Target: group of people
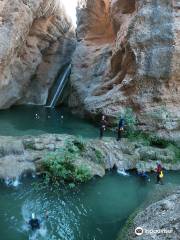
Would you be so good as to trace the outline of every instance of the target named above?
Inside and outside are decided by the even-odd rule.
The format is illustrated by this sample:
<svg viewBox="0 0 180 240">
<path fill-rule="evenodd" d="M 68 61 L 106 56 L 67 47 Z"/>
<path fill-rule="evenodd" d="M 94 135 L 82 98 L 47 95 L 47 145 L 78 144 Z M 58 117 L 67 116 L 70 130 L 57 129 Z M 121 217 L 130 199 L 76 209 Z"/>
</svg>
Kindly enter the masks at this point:
<svg viewBox="0 0 180 240">
<path fill-rule="evenodd" d="M 159 184 L 163 184 L 163 178 L 164 176 L 162 166 L 159 161 L 158 163 L 157 161 L 157 166 L 155 170 L 156 172 L 156 176 L 157 178 L 156 183 Z M 150 179 L 148 175 L 145 171 L 140 171 L 139 173 L 138 171 L 138 176 L 140 177 L 144 180 L 150 181 Z"/>
<path fill-rule="evenodd" d="M 123 117 L 120 117 L 118 125 L 117 134 L 117 141 L 119 141 L 121 140 L 125 125 L 125 121 Z M 157 184 L 163 184 L 163 178 L 164 176 L 161 164 L 158 161 L 157 164 L 156 172 L 157 176 Z M 100 123 L 100 139 L 102 139 L 107 128 L 107 121 L 105 115 L 102 115 Z M 142 171 L 143 172 L 139 172 L 138 175 L 144 179 L 148 180 L 149 182 L 150 180 L 150 179 L 147 174 L 146 172 Z"/>
<path fill-rule="evenodd" d="M 102 117 L 100 123 L 100 139 L 102 139 L 104 135 L 105 130 L 106 132 L 107 126 L 107 121 L 105 115 L 102 115 Z M 117 141 L 121 140 L 123 131 L 124 131 L 125 121 L 123 117 L 120 117 L 119 123 L 118 124 L 118 128 Z"/>
<path fill-rule="evenodd" d="M 40 229 L 41 221 L 37 218 L 36 217 L 34 213 L 32 213 L 32 215 L 28 223 L 32 231 Z M 154 170 L 156 170 L 157 180 L 157 184 L 163 184 L 163 179 L 164 175 L 163 173 L 162 166 L 159 161 L 158 163 L 157 161 L 157 168 Z M 123 131 L 124 131 L 125 121 L 123 117 L 120 117 L 118 125 L 117 140 L 117 141 L 121 140 Z M 105 115 L 102 115 L 101 121 L 100 124 L 100 139 L 102 139 L 107 128 L 107 123 Z M 145 180 L 150 181 L 150 179 L 148 175 L 145 171 L 141 171 L 143 172 L 138 172 L 138 176 Z M 46 214 L 46 218 L 48 218 L 48 214 Z"/>
</svg>

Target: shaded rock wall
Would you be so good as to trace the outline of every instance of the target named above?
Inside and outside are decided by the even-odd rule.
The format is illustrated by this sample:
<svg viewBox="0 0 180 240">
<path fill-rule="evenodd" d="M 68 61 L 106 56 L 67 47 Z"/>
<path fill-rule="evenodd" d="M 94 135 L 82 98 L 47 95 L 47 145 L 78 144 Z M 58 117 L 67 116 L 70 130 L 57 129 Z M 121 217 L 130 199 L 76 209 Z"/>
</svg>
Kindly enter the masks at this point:
<svg viewBox="0 0 180 240">
<path fill-rule="evenodd" d="M 4 0 L 0 2 L 0 108 L 7 108 L 14 104 L 24 103 L 45 104 L 48 96 L 48 92 L 56 77 L 61 66 L 70 61 L 71 55 L 75 47 L 75 43 L 74 30 L 70 21 L 66 15 L 60 1 L 56 0 L 9 0 L 11 1 Z"/>
<path fill-rule="evenodd" d="M 142 1 L 132 0 L 121 0 L 104 1 L 93 0 L 84 1 L 82 0 L 78 10 L 78 23 L 77 34 L 79 37 L 79 42 L 73 58 L 73 66 L 71 80 L 72 88 L 72 92 L 69 100 L 69 104 L 74 110 L 93 117 L 101 113 L 107 114 L 110 120 L 122 114 L 128 106 L 135 112 L 139 121 L 139 127 L 144 130 L 156 131 L 160 135 L 168 138 L 179 139 L 180 134 L 180 111 L 179 106 L 180 94 L 179 57 L 180 53 L 179 30 L 179 1 L 159 0 Z M 97 31 L 97 36 L 93 29 L 102 29 L 101 34 Z M 102 20 L 104 15 L 106 19 L 106 24 Z M 99 13 L 99 5 L 102 5 Z"/>
</svg>

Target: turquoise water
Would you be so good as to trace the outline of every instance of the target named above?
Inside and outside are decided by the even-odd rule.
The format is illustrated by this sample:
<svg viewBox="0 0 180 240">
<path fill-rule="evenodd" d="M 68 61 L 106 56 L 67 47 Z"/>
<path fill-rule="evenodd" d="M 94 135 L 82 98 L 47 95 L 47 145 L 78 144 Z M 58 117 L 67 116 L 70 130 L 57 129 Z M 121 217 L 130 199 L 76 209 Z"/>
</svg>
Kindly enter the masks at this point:
<svg viewBox="0 0 180 240">
<path fill-rule="evenodd" d="M 95 179 L 74 189 L 70 189 L 66 187 L 44 186 L 40 184 L 41 180 L 27 178 L 16 188 L 7 187 L 3 184 L 0 185 L 0 204 L 1 208 L 0 215 L 0 231 L 1 235 L 0 239 L 5 240 L 21 240 L 34 239 L 38 240 L 42 239 L 49 240 L 115 240 L 119 231 L 130 214 L 145 201 L 163 189 L 170 189 L 180 184 L 180 176 L 179 172 L 167 172 L 165 175 L 165 183 L 163 186 L 155 184 L 155 175 L 151 175 L 151 182 L 145 182 L 133 173 L 128 176 L 123 176 L 116 173 L 108 173 L 103 179 Z M 26 222 L 29 218 L 32 212 L 35 212 L 42 221 L 42 227 L 40 231 L 33 233 L 29 230 Z M 45 219 L 45 213 L 48 211 L 49 218 Z M 37 182 L 41 185 L 37 187 Z"/>
<path fill-rule="evenodd" d="M 44 107 L 30 106 L 19 106 L 6 110 L 0 110 L 0 135 L 18 136 L 27 135 L 36 135 L 46 133 L 63 133 L 76 135 L 80 135 L 84 137 L 94 138 L 99 136 L 99 131 L 98 127 L 92 124 L 85 121 L 77 116 L 73 115 L 67 110 L 63 108 L 52 109 Z M 106 132 L 107 137 L 113 134 L 110 132 Z"/>
<path fill-rule="evenodd" d="M 150 200 L 162 190 L 173 188 L 180 184 L 180 176 L 179 172 L 169 172 L 165 173 L 165 184 L 162 186 L 155 184 L 156 177 L 151 175 L 151 182 L 145 182 L 133 173 L 128 176 L 122 176 L 114 172 L 107 174 L 103 179 L 95 179 L 87 183 L 73 189 L 63 186 L 57 188 L 56 186 L 45 186 L 41 183 L 41 179 L 27 178 L 17 188 L 11 187 L 7 187 L 4 183 L 0 184 L 0 239 L 5 240 L 67 240 L 115 240 L 119 232 L 129 215 L 146 200 Z M 8 110 L 0 111 L 0 135 L 18 136 L 27 135 L 36 135 L 46 133 L 62 133 L 78 135 L 93 138 L 99 137 L 99 131 L 98 127 L 72 114 L 68 111 L 62 108 L 58 109 L 51 109 L 43 107 L 25 106 L 14 107 Z M 34 233 L 29 230 L 26 223 L 29 219 L 32 212 L 35 212 L 42 222 L 42 226 L 40 230 Z M 112 132 L 106 132 L 105 136 L 112 136 Z M 44 218 L 47 211 L 49 215 L 48 219 Z"/>
</svg>

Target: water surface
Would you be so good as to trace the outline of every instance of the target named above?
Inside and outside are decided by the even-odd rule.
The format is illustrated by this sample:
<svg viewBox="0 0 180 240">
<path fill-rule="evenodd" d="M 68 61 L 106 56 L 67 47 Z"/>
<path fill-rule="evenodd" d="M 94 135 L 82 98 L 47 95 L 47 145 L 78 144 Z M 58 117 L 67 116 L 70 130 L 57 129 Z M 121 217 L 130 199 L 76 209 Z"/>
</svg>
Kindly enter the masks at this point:
<svg viewBox="0 0 180 240">
<path fill-rule="evenodd" d="M 17 106 L 7 110 L 0 110 L 0 135 L 18 136 L 27 135 L 37 135 L 45 133 L 58 133 L 78 135 L 85 137 L 93 138 L 95 137 L 99 137 L 99 131 L 98 127 L 92 124 L 74 115 L 66 108 L 50 108 L 34 106 Z M 109 132 L 106 132 L 107 137 L 113 134 Z"/>
<path fill-rule="evenodd" d="M 70 189 L 66 187 L 44 186 L 37 187 L 34 183 L 40 183 L 40 180 L 32 179 L 25 179 L 23 183 L 17 188 L 8 187 L 2 184 L 0 186 L 0 204 L 1 208 L 0 215 L 0 225 L 1 239 L 6 240 L 24 240 L 28 239 L 63 240 L 115 240 L 119 231 L 130 214 L 145 201 L 152 198 L 155 192 L 159 192 L 160 189 L 174 188 L 175 186 L 180 184 L 180 176 L 179 172 L 167 172 L 165 175 L 165 186 L 155 185 L 155 176 L 151 174 L 151 182 L 144 182 L 132 172 L 129 176 L 122 176 L 115 173 L 108 173 L 103 179 L 95 179 L 74 189 Z M 43 226 L 39 233 L 33 234 L 28 228 L 26 222 L 29 218 L 32 212 L 35 212 L 39 218 L 43 221 Z M 47 210 L 49 213 L 49 219 L 44 218 Z"/>
</svg>

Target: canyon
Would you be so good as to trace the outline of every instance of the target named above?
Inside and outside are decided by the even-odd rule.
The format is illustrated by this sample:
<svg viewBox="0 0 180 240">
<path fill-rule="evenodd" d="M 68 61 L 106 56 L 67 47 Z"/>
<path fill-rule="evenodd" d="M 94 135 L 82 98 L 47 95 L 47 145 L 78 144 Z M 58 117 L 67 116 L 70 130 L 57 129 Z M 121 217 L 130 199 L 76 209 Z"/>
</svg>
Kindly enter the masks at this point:
<svg viewBox="0 0 180 240">
<path fill-rule="evenodd" d="M 80 1 L 78 9 L 78 18 L 77 31 L 78 43 L 73 58 L 73 64 L 71 78 L 71 83 L 72 87 L 69 99 L 69 106 L 76 112 L 94 119 L 99 115 L 106 114 L 110 126 L 113 126 L 119 117 L 126 114 L 126 109 L 131 108 L 137 119 L 138 123 L 138 128 L 142 130 L 156 132 L 158 136 L 179 141 L 180 135 L 180 113 L 179 109 L 180 91 L 179 58 L 180 54 L 179 27 L 179 1 L 159 0 L 144 1 L 128 0 L 116 0 L 110 1 L 106 0 L 95 1 Z"/>
<path fill-rule="evenodd" d="M 179 1 L 159 0 L 144 1 L 128 0 L 79 0 L 77 8 L 77 29 L 75 30 L 60 1 L 34 0 L 28 1 L 17 0 L 10 3 L 6 0 L 0 2 L 0 33 L 0 109 L 7 108 L 19 104 L 29 104 L 46 105 L 50 91 L 61 69 L 72 60 L 72 67 L 70 80 L 71 86 L 68 90 L 68 105 L 74 112 L 86 117 L 96 120 L 99 115 L 105 114 L 111 127 L 115 125 L 119 116 L 126 116 L 126 110 L 131 108 L 138 124 L 138 129 L 155 132 L 158 136 L 180 142 L 180 112 L 179 108 L 180 92 L 179 58 L 180 54 L 179 7 Z"/>
<path fill-rule="evenodd" d="M 60 1 L 56 0 L 20 0 L 12 1 L 4 0 L 0 2 L 0 108 L 4 109 L 16 104 L 30 104 L 45 105 L 47 101 L 49 92 L 62 67 L 70 62 L 72 52 L 74 51 L 75 45 L 75 39 L 74 28 Z"/>
<path fill-rule="evenodd" d="M 127 177 L 126 170 L 132 170 L 128 181 L 132 181 L 135 174 L 134 169 L 138 172 L 154 172 L 158 161 L 162 163 L 164 170 L 174 170 L 165 173 L 165 179 L 174 175 L 177 180 L 168 182 L 167 188 L 177 190 L 146 206 L 133 217 L 126 233 L 127 239 L 165 239 L 163 234 L 153 236 L 146 233 L 142 238 L 134 235 L 134 227 L 141 226 L 145 228 L 160 229 L 169 226 L 174 229 L 170 239 L 177 239 L 179 235 L 179 203 L 180 191 L 175 189 L 180 177 L 175 170 L 180 170 L 179 156 L 180 138 L 180 110 L 179 106 L 180 98 L 180 4 L 178 0 L 78 0 L 77 7 L 77 28 L 75 28 L 61 0 L 0 0 L 0 110 L 0 114 L 1 134 L 7 136 L 0 136 L 0 177 L 4 182 L 13 183 L 25 176 L 35 176 L 39 181 L 39 176 L 48 176 L 44 164 L 46 158 L 53 167 L 57 177 L 60 172 L 65 175 L 61 180 L 65 182 L 68 167 L 63 165 L 60 153 L 64 152 L 64 159 L 68 162 L 69 154 L 74 157 L 69 168 L 78 169 L 83 180 L 83 166 L 88 170 L 92 180 L 90 184 L 98 183 L 100 179 L 95 177 L 103 177 L 107 171 L 114 170 Z M 72 112 L 66 113 L 61 110 L 39 107 L 34 108 L 26 105 L 37 105 L 46 106 L 53 89 L 57 86 L 57 81 L 68 66 L 69 82 L 65 89 L 64 106 Z M 132 123 L 125 126 L 125 131 L 131 134 L 122 137 L 118 142 L 115 135 L 112 131 L 106 132 L 107 136 L 102 139 L 98 139 L 98 128 L 86 123 L 82 118 L 87 119 L 97 124 L 103 113 L 107 119 L 107 127 L 114 131 L 120 117 L 125 118 L 125 123 Z M 143 181 L 144 187 L 139 187 L 138 181 L 129 185 L 128 192 L 134 191 L 137 187 L 141 190 L 140 197 L 142 202 L 143 191 L 155 183 L 154 173 L 149 174 L 154 182 Z M 116 173 L 117 184 L 112 185 L 117 200 L 117 186 L 123 197 L 119 200 L 128 202 L 123 191 L 123 184 Z M 56 224 L 60 226 L 66 203 L 61 195 L 58 199 L 57 210 L 61 202 L 63 211 L 58 219 L 54 218 Z M 8 213 L 5 218 L 18 221 L 23 217 L 19 215 L 19 209 L 15 217 Z M 166 186 L 154 186 L 155 193 L 165 191 Z M 95 225 L 99 235 L 102 231 L 99 227 L 99 217 L 103 217 L 102 210 Z M 102 191 L 98 191 L 95 199 L 100 210 L 103 202 L 97 203 Z M 76 218 L 83 215 L 87 218 L 83 207 L 83 212 L 73 213 Z M 9 211 L 12 201 L 12 196 L 4 211 Z M 53 234 L 64 234 L 58 229 L 51 229 Z M 64 227 L 69 224 L 70 216 L 68 212 Z M 5 193 L 3 184 L 1 192 L 8 197 L 11 190 Z M 122 224 L 118 218 L 113 224 Z M 26 203 L 32 198 L 24 196 Z M 74 222 L 69 225 L 71 230 L 74 228 Z M 15 226 L 11 231 L 15 232 L 19 227 Z M 134 196 L 138 198 L 139 191 L 135 192 Z M 106 181 L 105 192 L 107 193 L 108 185 Z M 87 222 L 87 227 L 92 228 L 91 224 Z M 31 183 L 28 188 L 34 189 Z M 55 199 L 60 192 L 56 191 Z M 70 181 L 70 189 L 74 183 Z M 16 225 L 11 221 L 8 225 Z M 52 189 L 57 190 L 52 183 Z M 48 197 L 52 194 L 48 190 Z M 77 138 L 77 133 L 82 136 Z M 92 195 L 87 195 L 90 200 Z M 25 105 L 18 108 L 17 105 Z M 30 113 L 26 110 L 30 107 Z M 135 176 L 139 180 L 141 176 Z M 120 236 L 120 240 L 125 238 Z"/>
</svg>

